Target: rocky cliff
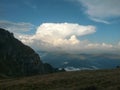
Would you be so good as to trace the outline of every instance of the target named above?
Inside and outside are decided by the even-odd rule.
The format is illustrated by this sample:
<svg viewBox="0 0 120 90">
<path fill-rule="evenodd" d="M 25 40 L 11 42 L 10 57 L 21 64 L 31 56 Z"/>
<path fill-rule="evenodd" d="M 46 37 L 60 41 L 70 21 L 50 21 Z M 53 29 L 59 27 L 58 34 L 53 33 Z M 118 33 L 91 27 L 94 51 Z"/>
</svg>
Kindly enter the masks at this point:
<svg viewBox="0 0 120 90">
<path fill-rule="evenodd" d="M 0 29 L 0 75 L 11 76 L 23 76 L 27 75 L 42 74 L 53 72 L 54 72 L 55 69 L 50 65 L 48 64 L 43 64 L 38 55 L 34 50 L 29 47 L 25 45 L 15 38 L 14 39 L 13 33 L 11 33 L 3 29 Z"/>
</svg>

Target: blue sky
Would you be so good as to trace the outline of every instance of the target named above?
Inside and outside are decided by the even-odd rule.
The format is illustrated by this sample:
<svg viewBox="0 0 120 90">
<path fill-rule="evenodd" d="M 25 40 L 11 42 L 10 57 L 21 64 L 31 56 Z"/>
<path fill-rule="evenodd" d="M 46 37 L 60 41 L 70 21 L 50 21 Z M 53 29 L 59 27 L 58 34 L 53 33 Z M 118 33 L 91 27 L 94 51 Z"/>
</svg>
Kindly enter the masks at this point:
<svg viewBox="0 0 120 90">
<path fill-rule="evenodd" d="M 64 34 L 67 36 L 64 36 L 61 34 L 62 31 L 59 32 L 59 35 L 62 35 L 62 36 L 58 37 L 50 43 L 50 44 L 46 47 L 51 46 L 50 48 L 57 47 L 63 48 L 63 46 L 59 45 L 51 45 L 52 44 L 51 43 L 56 42 L 56 40 L 62 39 L 62 41 L 61 42 L 66 44 L 71 43 L 70 40 L 71 37 L 80 43 L 80 41 L 81 41 L 83 45 L 85 41 L 89 44 L 93 43 L 95 47 L 100 45 L 102 48 L 103 42 L 104 44 L 110 46 L 107 44 L 115 45 L 115 50 L 116 48 L 118 49 L 119 48 L 120 40 L 120 11 L 120 0 L 103 0 L 105 1 L 97 0 L 0 0 L 0 27 L 7 29 L 15 33 L 17 38 L 24 42 L 24 43 L 33 47 L 37 47 L 35 41 L 32 41 L 32 45 L 31 43 L 31 38 L 35 37 L 34 40 L 39 40 L 37 39 L 43 36 L 37 37 L 40 36 L 35 34 L 36 32 L 42 29 L 41 25 L 45 26 L 47 22 L 48 27 L 53 27 L 51 26 L 53 25 L 62 29 L 64 26 L 69 29 L 69 26 L 72 25 L 75 29 L 71 29 L 75 31 L 78 26 L 72 24 L 78 24 L 79 26 L 83 26 L 90 31 L 91 31 L 90 33 L 86 33 L 87 31 L 84 31 L 84 35 L 81 35 L 81 33 L 77 34 L 74 32 L 70 32 L 75 34 Z M 95 32 L 94 30 L 93 33 L 89 27 L 86 27 L 89 25 L 95 27 Z M 48 31 L 45 31 L 48 29 L 44 28 L 43 29 L 45 32 L 40 32 L 40 34 L 44 34 Z M 53 37 L 55 34 L 55 37 L 50 38 L 56 38 L 55 31 L 51 33 Z M 27 38 L 30 42 L 25 41 Z M 43 42 L 40 38 L 40 43 Z M 44 48 L 42 47 L 38 47 L 37 49 L 40 48 Z M 41 38 L 46 40 L 48 40 L 45 38 Z M 45 45 L 49 43 L 47 41 L 47 43 Z M 49 30 L 54 29 L 52 28 Z M 70 48 L 73 47 L 72 45 Z M 94 49 L 93 47 L 91 48 Z M 72 48 L 75 49 L 77 48 Z M 52 49 L 47 49 L 50 50 Z"/>
</svg>

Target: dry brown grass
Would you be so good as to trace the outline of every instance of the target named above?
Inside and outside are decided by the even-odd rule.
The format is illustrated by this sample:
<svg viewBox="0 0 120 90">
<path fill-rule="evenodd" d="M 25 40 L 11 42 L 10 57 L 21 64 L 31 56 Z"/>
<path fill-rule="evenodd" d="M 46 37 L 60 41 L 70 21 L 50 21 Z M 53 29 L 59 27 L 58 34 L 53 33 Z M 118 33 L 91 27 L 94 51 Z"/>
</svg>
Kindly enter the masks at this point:
<svg viewBox="0 0 120 90">
<path fill-rule="evenodd" d="M 0 82 L 0 90 L 120 90 L 120 69 L 116 69 L 112 70 L 102 70 L 90 71 L 86 71 L 68 72 L 64 72 L 51 74 L 45 75 L 40 76 L 40 75 L 28 77 L 21 78 L 7 79 L 1 79 Z"/>
</svg>

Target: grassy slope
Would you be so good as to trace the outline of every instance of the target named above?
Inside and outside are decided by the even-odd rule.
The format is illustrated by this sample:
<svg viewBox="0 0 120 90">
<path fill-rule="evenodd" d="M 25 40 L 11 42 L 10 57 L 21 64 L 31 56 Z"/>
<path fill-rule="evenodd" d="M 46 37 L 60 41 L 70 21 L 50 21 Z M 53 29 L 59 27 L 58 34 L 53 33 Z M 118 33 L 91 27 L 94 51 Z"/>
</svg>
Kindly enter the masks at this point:
<svg viewBox="0 0 120 90">
<path fill-rule="evenodd" d="M 0 82 L 0 90 L 120 90 L 120 69 L 116 69 L 114 70 L 106 70 L 88 71 L 70 72 L 64 72 L 51 74 L 39 76 L 34 76 L 21 78 L 9 79 L 1 79 Z"/>
</svg>

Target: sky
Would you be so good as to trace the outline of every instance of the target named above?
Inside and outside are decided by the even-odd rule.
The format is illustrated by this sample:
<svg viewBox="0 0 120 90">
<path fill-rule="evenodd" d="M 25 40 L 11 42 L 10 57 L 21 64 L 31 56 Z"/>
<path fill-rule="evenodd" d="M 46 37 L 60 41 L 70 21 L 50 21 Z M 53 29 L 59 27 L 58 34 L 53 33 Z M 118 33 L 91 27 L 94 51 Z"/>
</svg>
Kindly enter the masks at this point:
<svg viewBox="0 0 120 90">
<path fill-rule="evenodd" d="M 37 51 L 42 50 L 40 51 L 56 52 L 77 53 L 120 53 L 120 0 L 68 0 L 0 0 L 0 27 L 9 30 L 9 31 L 14 33 L 15 37 L 22 41 L 26 45 L 30 46 Z"/>
</svg>

